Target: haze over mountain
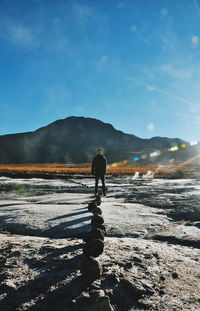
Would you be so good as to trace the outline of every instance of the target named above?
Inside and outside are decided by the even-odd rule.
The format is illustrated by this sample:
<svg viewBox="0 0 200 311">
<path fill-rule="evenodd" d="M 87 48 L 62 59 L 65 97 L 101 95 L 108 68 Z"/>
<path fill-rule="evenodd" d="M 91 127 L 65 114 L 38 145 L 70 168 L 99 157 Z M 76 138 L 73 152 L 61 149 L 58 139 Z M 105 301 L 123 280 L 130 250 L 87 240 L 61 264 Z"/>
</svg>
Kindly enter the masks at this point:
<svg viewBox="0 0 200 311">
<path fill-rule="evenodd" d="M 29 132 L 17 134 L 12 134 L 0 136 L 0 163 L 10 164 L 29 163 L 55 163 L 59 162 L 66 163 L 77 163 L 90 162 L 96 153 L 97 148 L 102 147 L 109 163 L 116 161 L 120 161 L 138 156 L 145 155 L 145 161 L 156 160 L 149 157 L 150 153 L 159 150 L 160 155 L 156 157 L 159 160 L 170 159 L 172 156 L 168 149 L 173 146 L 185 144 L 189 147 L 173 153 L 173 158 L 180 157 L 185 160 L 192 155 L 196 154 L 197 148 L 193 149 L 184 141 L 177 138 L 155 137 L 148 139 L 143 139 L 131 134 L 127 134 L 115 129 L 112 125 L 93 118 L 77 117 L 72 116 L 62 120 L 58 120 L 44 127 L 40 128 L 33 132 Z"/>
</svg>

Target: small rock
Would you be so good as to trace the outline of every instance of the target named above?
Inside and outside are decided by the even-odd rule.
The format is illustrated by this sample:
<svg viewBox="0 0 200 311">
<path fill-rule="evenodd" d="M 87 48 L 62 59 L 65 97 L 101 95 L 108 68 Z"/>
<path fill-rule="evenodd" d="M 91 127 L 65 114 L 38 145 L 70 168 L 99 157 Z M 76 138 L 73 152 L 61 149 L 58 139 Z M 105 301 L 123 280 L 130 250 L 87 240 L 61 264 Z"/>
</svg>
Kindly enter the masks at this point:
<svg viewBox="0 0 200 311">
<path fill-rule="evenodd" d="M 102 214 L 102 210 L 98 207 L 94 208 L 90 211 L 95 215 L 101 215 Z"/>
<path fill-rule="evenodd" d="M 165 277 L 164 276 L 160 276 L 160 281 L 165 281 Z"/>
<path fill-rule="evenodd" d="M 91 224 L 96 223 L 103 224 L 104 222 L 104 220 L 102 216 L 98 215 L 95 215 L 92 217 Z"/>
<path fill-rule="evenodd" d="M 93 208 L 97 208 L 97 205 L 95 201 L 91 202 L 88 204 L 88 209 L 90 212 Z"/>
<path fill-rule="evenodd" d="M 152 253 L 152 254 L 155 258 L 159 258 L 159 257 L 158 253 Z"/>
<path fill-rule="evenodd" d="M 105 293 L 101 290 L 97 291 L 93 291 L 89 293 L 90 297 L 86 296 L 79 297 L 75 300 L 72 302 L 74 303 L 73 308 L 74 311 L 113 311 L 113 309 L 111 305 L 110 304 L 110 300 L 108 296 L 105 296 Z"/>
<path fill-rule="evenodd" d="M 90 241 L 94 239 L 99 239 L 103 241 L 104 239 L 104 231 L 98 228 L 92 228 L 92 229 L 86 236 L 84 240 L 86 242 Z"/>
<path fill-rule="evenodd" d="M 95 200 L 95 201 L 98 207 L 101 203 L 101 197 L 98 195 Z"/>
<path fill-rule="evenodd" d="M 93 222 L 95 223 L 92 223 L 92 228 L 95 229 L 93 228 L 98 228 L 102 230 L 104 235 L 106 235 L 106 229 L 104 225 L 97 223 Z"/>
<path fill-rule="evenodd" d="M 129 262 L 125 264 L 124 267 L 125 270 L 131 269 L 133 265 L 131 262 Z"/>
<path fill-rule="evenodd" d="M 138 256 L 133 256 L 133 258 L 132 258 L 135 263 L 141 263 L 142 261 L 142 259 Z"/>
<path fill-rule="evenodd" d="M 102 267 L 98 261 L 95 258 L 91 257 L 90 257 L 83 260 L 80 267 L 80 272 L 81 270 L 82 275 L 90 280 L 95 280 L 101 276 L 103 272 Z"/>
<path fill-rule="evenodd" d="M 159 292 L 160 296 L 163 296 L 165 294 L 164 290 L 160 290 Z"/>
<path fill-rule="evenodd" d="M 146 259 L 152 259 L 152 255 L 150 254 L 145 254 L 144 257 Z"/>
<path fill-rule="evenodd" d="M 178 274 L 175 272 L 173 273 L 172 274 L 172 278 L 174 279 L 178 278 Z"/>
<path fill-rule="evenodd" d="M 93 239 L 95 240 L 92 240 L 86 243 L 83 247 L 83 251 L 84 255 L 88 256 L 97 257 L 101 254 L 103 253 L 104 246 L 104 242 L 102 240 L 98 239 Z"/>
</svg>

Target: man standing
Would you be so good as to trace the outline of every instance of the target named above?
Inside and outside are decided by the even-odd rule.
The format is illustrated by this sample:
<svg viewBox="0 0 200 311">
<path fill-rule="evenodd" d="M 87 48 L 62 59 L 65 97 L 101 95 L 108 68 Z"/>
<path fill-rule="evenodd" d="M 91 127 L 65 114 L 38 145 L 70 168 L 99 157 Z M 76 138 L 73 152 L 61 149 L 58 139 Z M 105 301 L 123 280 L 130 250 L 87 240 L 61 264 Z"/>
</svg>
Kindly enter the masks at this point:
<svg viewBox="0 0 200 311">
<path fill-rule="evenodd" d="M 97 150 L 97 154 L 94 158 L 92 162 L 92 174 L 95 175 L 95 195 L 97 195 L 98 183 L 100 177 L 102 183 L 103 195 L 106 196 L 105 179 L 104 175 L 106 174 L 107 161 L 104 155 L 103 156 L 103 151 L 101 148 Z"/>
</svg>

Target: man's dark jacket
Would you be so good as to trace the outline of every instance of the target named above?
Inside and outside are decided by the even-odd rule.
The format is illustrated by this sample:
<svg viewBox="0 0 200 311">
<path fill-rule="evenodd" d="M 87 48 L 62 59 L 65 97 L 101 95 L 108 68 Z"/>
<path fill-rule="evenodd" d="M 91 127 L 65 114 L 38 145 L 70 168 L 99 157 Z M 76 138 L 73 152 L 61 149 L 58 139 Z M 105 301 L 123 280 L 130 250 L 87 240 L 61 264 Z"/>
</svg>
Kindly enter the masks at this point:
<svg viewBox="0 0 200 311">
<path fill-rule="evenodd" d="M 92 165 L 92 173 L 93 175 L 102 176 L 106 174 L 106 171 L 107 163 L 106 159 L 104 155 L 96 155 L 93 160 Z"/>
</svg>

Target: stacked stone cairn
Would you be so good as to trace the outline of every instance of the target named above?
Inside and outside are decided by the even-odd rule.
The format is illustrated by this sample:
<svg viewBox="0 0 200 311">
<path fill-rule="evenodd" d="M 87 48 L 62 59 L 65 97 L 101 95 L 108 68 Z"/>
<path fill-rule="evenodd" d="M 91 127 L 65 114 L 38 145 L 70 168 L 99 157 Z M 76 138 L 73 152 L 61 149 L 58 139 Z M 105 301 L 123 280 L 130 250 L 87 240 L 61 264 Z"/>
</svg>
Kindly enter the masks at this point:
<svg viewBox="0 0 200 311">
<path fill-rule="evenodd" d="M 104 220 L 102 216 L 102 211 L 99 207 L 101 203 L 101 195 L 98 194 L 94 200 L 88 204 L 88 209 L 93 215 L 91 222 L 92 227 L 90 232 L 88 232 L 84 239 L 85 244 L 83 245 L 83 249 L 84 259 L 81 264 L 80 269 L 81 272 L 84 277 L 91 281 L 93 281 L 101 277 L 103 272 L 102 267 L 99 262 L 94 258 L 96 258 L 103 253 L 104 247 L 104 238 L 106 231 L 104 224 Z"/>
<path fill-rule="evenodd" d="M 104 224 L 104 220 L 102 216 L 102 211 L 99 207 L 101 203 L 101 193 L 96 198 L 96 199 L 88 204 L 88 210 L 93 214 L 91 222 L 92 227 L 90 232 L 88 232 L 84 239 L 85 244 L 83 246 L 83 256 L 84 258 L 80 266 L 80 270 L 82 275 L 87 281 L 91 285 L 94 281 L 102 276 L 103 270 L 101 265 L 96 258 L 103 253 L 104 247 L 104 238 L 106 231 Z M 78 297 L 72 301 L 72 311 L 114 311 L 110 303 L 110 298 L 106 295 L 104 291 L 100 289 L 94 289 L 90 288 L 88 292 L 82 292 L 82 294 Z"/>
</svg>

